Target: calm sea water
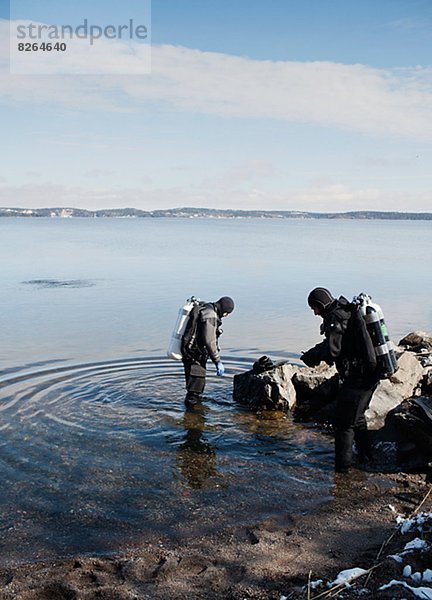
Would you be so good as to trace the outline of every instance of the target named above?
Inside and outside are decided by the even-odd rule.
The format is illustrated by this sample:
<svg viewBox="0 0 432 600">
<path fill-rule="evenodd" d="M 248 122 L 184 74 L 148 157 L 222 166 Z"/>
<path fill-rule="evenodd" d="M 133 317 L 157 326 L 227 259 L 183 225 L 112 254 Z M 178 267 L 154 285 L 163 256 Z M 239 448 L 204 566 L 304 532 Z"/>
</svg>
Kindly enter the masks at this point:
<svg viewBox="0 0 432 600">
<path fill-rule="evenodd" d="M 212 530 L 222 525 L 305 511 L 330 496 L 332 481 L 332 439 L 311 427 L 280 416 L 276 419 L 253 415 L 231 404 L 232 375 L 247 368 L 261 354 L 297 361 L 300 352 L 318 341 L 319 321 L 306 306 L 307 293 L 318 284 L 348 297 L 365 290 L 382 306 L 394 341 L 414 329 L 432 330 L 431 222 L 170 219 L 0 219 L 2 342 L 0 352 L 0 465 L 3 482 L 0 500 L 1 560 L 24 560 L 86 552 L 109 552 L 141 541 L 147 536 L 180 536 Z M 192 294 L 211 301 L 228 294 L 236 300 L 236 311 L 225 321 L 221 342 L 227 377 L 210 377 L 204 410 L 193 414 L 184 411 L 182 368 L 164 355 L 179 306 Z"/>
</svg>

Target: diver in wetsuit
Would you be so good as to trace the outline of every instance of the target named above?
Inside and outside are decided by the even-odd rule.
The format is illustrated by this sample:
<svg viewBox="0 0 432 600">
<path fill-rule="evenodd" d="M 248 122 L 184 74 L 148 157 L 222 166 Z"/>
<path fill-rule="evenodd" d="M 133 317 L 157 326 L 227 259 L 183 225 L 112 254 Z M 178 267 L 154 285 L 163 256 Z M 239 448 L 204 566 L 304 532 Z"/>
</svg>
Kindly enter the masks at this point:
<svg viewBox="0 0 432 600">
<path fill-rule="evenodd" d="M 196 308 L 198 312 L 194 319 L 190 319 L 191 326 L 187 326 L 183 337 L 182 350 L 182 359 L 184 367 L 187 393 L 185 400 L 186 406 L 191 407 L 195 406 L 200 400 L 205 387 L 206 369 L 207 360 L 210 358 L 215 365 L 218 376 L 222 376 L 225 370 L 220 358 L 220 351 L 218 340 L 222 332 L 221 328 L 222 318 L 228 316 L 234 309 L 234 301 L 229 297 L 225 296 L 213 303 L 206 303 Z"/>
</svg>

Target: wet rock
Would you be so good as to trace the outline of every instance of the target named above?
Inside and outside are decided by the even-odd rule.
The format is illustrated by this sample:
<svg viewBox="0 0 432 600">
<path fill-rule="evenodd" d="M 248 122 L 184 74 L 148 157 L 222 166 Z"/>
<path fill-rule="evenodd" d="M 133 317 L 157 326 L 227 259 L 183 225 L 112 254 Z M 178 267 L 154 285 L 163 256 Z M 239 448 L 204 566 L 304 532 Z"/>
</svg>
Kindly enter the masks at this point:
<svg viewBox="0 0 432 600">
<path fill-rule="evenodd" d="M 293 384 L 291 380 L 298 367 L 285 363 L 275 366 L 273 369 L 257 374 L 251 370 L 234 376 L 233 399 L 237 402 L 248 407 L 253 410 L 272 410 L 289 411 L 296 405 L 296 392 Z"/>
<path fill-rule="evenodd" d="M 384 426 L 385 419 L 388 413 L 402 402 L 407 399 L 415 395 L 415 391 L 419 386 L 424 374 L 424 369 L 413 353 L 404 351 L 398 359 L 399 369 L 396 374 L 389 379 L 380 381 L 374 394 L 369 408 L 366 414 L 368 425 L 370 429 L 378 429 Z"/>
<path fill-rule="evenodd" d="M 330 367 L 323 363 L 314 368 L 296 366 L 284 363 L 262 373 L 257 373 L 252 370 L 235 376 L 233 395 L 234 400 L 254 410 L 275 410 L 288 411 L 295 408 L 297 416 L 301 418 L 313 418 L 322 422 L 332 422 L 335 414 L 335 400 L 339 385 L 339 378 L 334 366 Z M 369 428 L 376 431 L 383 428 L 388 413 L 407 399 L 425 393 L 432 388 L 432 369 L 423 367 L 417 353 L 399 348 L 398 356 L 399 370 L 390 378 L 379 382 L 366 415 Z M 420 339 L 424 343 L 429 334 L 415 332 L 403 339 L 414 343 Z"/>
</svg>

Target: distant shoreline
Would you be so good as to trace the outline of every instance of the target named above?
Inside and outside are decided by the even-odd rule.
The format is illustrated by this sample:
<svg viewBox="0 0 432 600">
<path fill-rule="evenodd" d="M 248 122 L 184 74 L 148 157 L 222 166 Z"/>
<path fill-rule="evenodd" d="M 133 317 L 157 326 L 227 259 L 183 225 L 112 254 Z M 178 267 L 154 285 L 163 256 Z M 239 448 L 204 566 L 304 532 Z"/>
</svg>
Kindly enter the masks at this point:
<svg viewBox="0 0 432 600">
<path fill-rule="evenodd" d="M 35 208 L 35 209 L 0 207 L 0 217 L 47 218 L 180 218 L 222 218 L 245 219 L 290 219 L 295 220 L 310 219 L 385 220 L 432 220 L 432 213 L 420 212 L 373 211 L 324 212 L 261 210 L 215 209 L 186 207 L 182 208 L 164 209 L 149 211 L 131 208 L 88 210 L 76 208 Z"/>
</svg>

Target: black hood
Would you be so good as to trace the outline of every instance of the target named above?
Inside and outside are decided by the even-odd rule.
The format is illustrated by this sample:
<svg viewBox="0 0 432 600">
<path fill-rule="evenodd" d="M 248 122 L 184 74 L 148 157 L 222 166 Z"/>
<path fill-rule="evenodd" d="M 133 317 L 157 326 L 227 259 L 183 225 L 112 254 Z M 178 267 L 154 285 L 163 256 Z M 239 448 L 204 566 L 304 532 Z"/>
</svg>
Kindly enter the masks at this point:
<svg viewBox="0 0 432 600">
<path fill-rule="evenodd" d="M 221 297 L 215 304 L 219 315 L 221 318 L 225 312 L 229 314 L 233 311 L 235 306 L 233 301 L 232 298 L 224 296 L 225 297 Z"/>
</svg>

